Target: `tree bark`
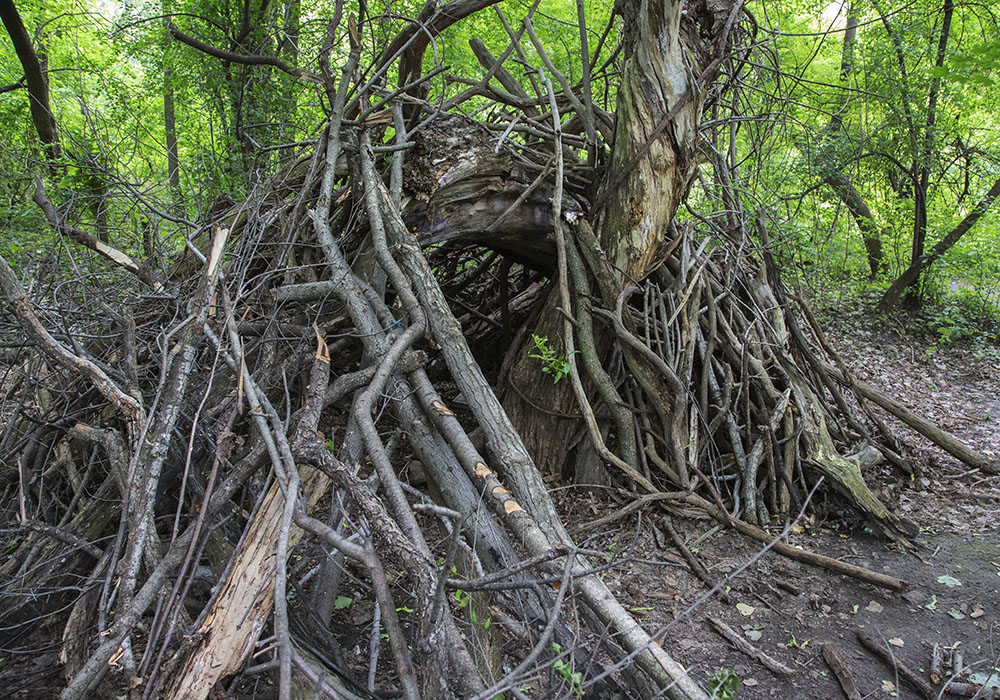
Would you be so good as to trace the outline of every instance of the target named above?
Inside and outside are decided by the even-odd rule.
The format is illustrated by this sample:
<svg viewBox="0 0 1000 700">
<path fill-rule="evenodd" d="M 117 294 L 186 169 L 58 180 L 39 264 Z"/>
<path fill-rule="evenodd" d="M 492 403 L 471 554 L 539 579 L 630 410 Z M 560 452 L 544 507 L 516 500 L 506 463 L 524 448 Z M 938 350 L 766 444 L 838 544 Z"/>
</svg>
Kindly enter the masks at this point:
<svg viewBox="0 0 1000 700">
<path fill-rule="evenodd" d="M 691 34 L 693 27 L 687 24 L 682 32 L 685 3 L 668 0 L 630 2 L 624 6 L 625 34 L 630 38 L 617 99 L 617 122 L 611 166 L 600 200 L 607 202 L 600 224 L 595 229 L 612 266 L 619 274 L 619 284 L 645 279 L 665 258 L 667 229 L 695 174 L 698 127 L 706 93 L 685 64 L 685 53 L 699 58 L 703 71 L 711 56 Z M 720 33 L 726 12 L 721 21 L 717 16 L 711 24 Z M 741 3 L 717 3 L 731 8 Z"/>
<path fill-rule="evenodd" d="M 620 5 L 626 42 L 622 81 L 618 89 L 615 137 L 610 167 L 592 210 L 582 214 L 592 221 L 612 279 L 601 286 L 605 304 L 613 307 L 619 292 L 632 282 L 642 280 L 661 265 L 678 241 L 668 239 L 669 226 L 697 171 L 698 126 L 706 95 L 705 86 L 719 65 L 720 48 L 727 40 L 742 2 L 687 3 L 664 0 L 643 0 Z M 560 472 L 580 434 L 566 423 L 576 413 L 568 382 L 558 385 L 542 378 L 531 334 L 546 338 L 550 346 L 561 347 L 561 313 L 571 313 L 551 294 L 533 330 L 523 334 L 504 401 L 537 464 Z M 602 356 L 610 344 L 599 340 L 596 347 Z M 571 205 L 563 208 L 573 216 Z"/>
</svg>

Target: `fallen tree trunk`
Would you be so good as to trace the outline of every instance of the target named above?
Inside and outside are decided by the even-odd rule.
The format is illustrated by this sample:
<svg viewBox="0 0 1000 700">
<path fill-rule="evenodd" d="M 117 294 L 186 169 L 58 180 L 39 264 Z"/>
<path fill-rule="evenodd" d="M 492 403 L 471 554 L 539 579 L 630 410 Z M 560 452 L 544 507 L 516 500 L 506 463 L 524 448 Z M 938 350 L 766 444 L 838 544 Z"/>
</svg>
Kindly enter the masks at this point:
<svg viewBox="0 0 1000 700">
<path fill-rule="evenodd" d="M 824 363 L 826 371 L 844 386 L 852 389 L 860 395 L 876 404 L 968 466 L 979 469 L 988 474 L 1000 474 L 1000 465 L 993 461 L 930 421 L 918 415 L 899 402 L 878 391 L 869 385 L 856 378 L 847 376 L 837 367 Z"/>
</svg>

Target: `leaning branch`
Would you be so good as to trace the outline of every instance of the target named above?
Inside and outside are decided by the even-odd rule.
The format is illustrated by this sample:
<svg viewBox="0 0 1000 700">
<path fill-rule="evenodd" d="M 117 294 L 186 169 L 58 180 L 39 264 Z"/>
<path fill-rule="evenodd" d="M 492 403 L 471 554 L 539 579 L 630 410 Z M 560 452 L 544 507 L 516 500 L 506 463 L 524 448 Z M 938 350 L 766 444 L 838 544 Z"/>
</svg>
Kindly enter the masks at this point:
<svg viewBox="0 0 1000 700">
<path fill-rule="evenodd" d="M 85 232 L 72 226 L 66 226 L 61 223 L 55 207 L 46 195 L 41 178 L 37 174 L 33 177 L 35 189 L 32 199 L 40 207 L 48 222 L 56 231 L 63 233 L 76 242 L 102 255 L 132 273 L 153 290 L 158 292 L 163 289 L 163 284 L 143 265 L 135 262 L 129 255 Z"/>
<path fill-rule="evenodd" d="M 140 421 L 143 416 L 142 408 L 137 400 L 120 389 L 114 381 L 98 367 L 88 360 L 72 353 L 56 340 L 41 323 L 34 311 L 17 277 L 5 259 L 0 255 L 0 288 L 5 296 L 10 310 L 19 321 L 27 334 L 55 363 L 67 370 L 78 373 L 86 377 L 103 396 L 120 409 L 129 421 Z"/>
<path fill-rule="evenodd" d="M 323 85 L 323 78 L 318 75 L 294 66 L 290 66 L 276 57 L 259 55 L 244 55 L 219 49 L 186 34 L 177 29 L 172 22 L 168 20 L 168 29 L 171 35 L 178 41 L 209 55 L 222 60 L 245 65 L 266 65 L 274 67 L 294 77 Z"/>
<path fill-rule="evenodd" d="M 1000 474 L 1000 468 L 983 454 L 975 450 L 950 433 L 918 415 L 898 402 L 879 392 L 869 385 L 855 378 L 849 378 L 839 369 L 823 361 L 823 369 L 838 382 L 854 390 L 860 395 L 878 405 L 919 433 L 964 463 L 985 473 L 992 474 Z"/>
<path fill-rule="evenodd" d="M 406 48 L 400 67 L 400 84 L 404 84 L 418 76 L 421 70 L 423 54 L 429 43 L 449 26 L 495 3 L 500 0 L 454 0 L 444 4 L 432 1 L 426 3 L 413 22 L 401 31 L 383 52 L 377 64 L 380 69 L 392 61 L 401 49 Z"/>
<path fill-rule="evenodd" d="M 723 510 L 696 494 L 689 494 L 683 500 L 703 510 L 724 525 L 731 525 L 744 535 L 772 547 L 774 551 L 786 557 L 841 574 L 894 591 L 903 591 L 909 586 L 906 581 L 822 555 L 807 551 L 780 541 L 763 530 L 739 519 L 731 517 Z"/>
<path fill-rule="evenodd" d="M 22 76 L 17 82 L 0 87 L 0 94 L 13 91 L 21 88 L 25 87 L 26 81 L 25 77 Z"/>
</svg>

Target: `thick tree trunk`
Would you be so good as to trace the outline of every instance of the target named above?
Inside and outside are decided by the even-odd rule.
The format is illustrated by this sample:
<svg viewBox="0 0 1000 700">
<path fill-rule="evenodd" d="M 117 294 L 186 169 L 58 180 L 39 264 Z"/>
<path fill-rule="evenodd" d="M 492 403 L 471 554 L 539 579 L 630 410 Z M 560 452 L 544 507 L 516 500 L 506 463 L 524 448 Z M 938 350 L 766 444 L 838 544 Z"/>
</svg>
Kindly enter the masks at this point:
<svg viewBox="0 0 1000 700">
<path fill-rule="evenodd" d="M 742 2 L 709 2 L 710 9 L 668 0 L 639 1 L 623 4 L 624 32 L 629 39 L 617 100 L 617 119 L 611 164 L 594 207 L 583 215 L 595 223 L 600 246 L 608 262 L 614 281 L 604 285 L 605 303 L 612 307 L 619 292 L 631 283 L 642 280 L 660 266 L 679 241 L 669 238 L 670 224 L 695 175 L 698 126 L 706 94 L 703 86 L 718 65 L 711 51 L 726 38 Z M 532 336 L 544 337 L 552 348 L 563 346 L 561 313 L 569 313 L 551 293 L 538 321 L 524 334 L 510 376 L 510 390 L 505 395 L 505 403 L 538 465 L 560 472 L 581 436 L 579 421 L 575 430 L 566 426 L 576 412 L 568 382 L 554 384 L 543 376 Z M 596 339 L 599 355 L 610 347 L 609 338 Z M 524 387 L 535 387 L 528 400 Z"/>
<path fill-rule="evenodd" d="M 695 79 L 685 57 L 698 56 L 703 64 L 694 66 L 694 73 L 701 74 L 710 57 L 703 46 L 692 40 L 690 22 L 682 29 L 685 3 L 662 0 L 630 3 L 625 18 L 625 32 L 632 37 L 630 54 L 626 60 L 618 93 L 617 123 L 611 167 L 598 202 L 607 202 L 603 212 L 590 212 L 602 217 L 597 227 L 601 244 L 622 284 L 644 279 L 666 259 L 668 249 L 667 230 L 695 174 L 699 122 L 705 97 L 704 88 Z M 712 22 L 716 32 L 721 32 L 728 13 Z"/>
</svg>

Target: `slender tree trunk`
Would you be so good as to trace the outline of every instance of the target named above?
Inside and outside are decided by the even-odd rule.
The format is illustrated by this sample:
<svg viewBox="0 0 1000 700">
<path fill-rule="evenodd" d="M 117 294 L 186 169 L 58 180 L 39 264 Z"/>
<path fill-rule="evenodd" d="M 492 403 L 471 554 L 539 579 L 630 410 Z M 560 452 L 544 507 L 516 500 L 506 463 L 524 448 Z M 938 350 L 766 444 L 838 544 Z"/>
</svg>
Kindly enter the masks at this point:
<svg viewBox="0 0 1000 700">
<path fill-rule="evenodd" d="M 851 76 L 853 72 L 854 62 L 854 52 L 857 30 L 857 7 L 855 3 L 847 2 L 844 9 L 846 13 L 846 23 L 843 42 L 840 78 L 843 84 L 849 89 Z M 843 114 L 849 104 L 849 100 L 846 96 L 831 118 L 830 131 L 837 131 L 843 126 Z"/>
<path fill-rule="evenodd" d="M 177 130 L 176 125 L 176 114 L 173 84 L 173 72 L 168 63 L 164 70 L 163 95 L 163 106 L 165 139 L 167 154 L 168 178 L 171 195 L 175 207 L 179 205 L 182 195 L 181 188 Z"/>
<path fill-rule="evenodd" d="M 54 159 L 60 155 L 60 143 L 55 121 L 49 101 L 49 88 L 45 72 L 13 0 L 0 0 L 0 17 L 8 33 L 24 72 L 28 90 L 30 110 L 35 128 L 49 158 Z"/>
<path fill-rule="evenodd" d="M 839 170 L 827 175 L 824 181 L 831 187 L 850 212 L 861 234 L 865 247 L 871 278 L 876 278 L 883 267 L 884 256 L 880 230 L 869 207 L 861 194 L 853 184 L 846 174 Z"/>
<path fill-rule="evenodd" d="M 297 65 L 299 52 L 301 0 L 291 0 L 285 4 L 281 39 L 279 43 L 278 52 L 288 65 Z M 283 99 L 286 109 L 287 118 L 281 119 L 279 139 L 283 141 L 294 137 L 294 122 L 292 118 L 296 110 L 295 79 L 287 75 L 282 78 L 284 84 Z"/>
<path fill-rule="evenodd" d="M 180 172 L 178 146 L 178 140 L 176 126 L 176 116 L 173 87 L 172 83 L 173 73 L 172 69 L 168 68 L 164 70 L 164 91 L 163 95 L 164 109 L 164 123 L 168 168 L 168 176 L 171 193 L 175 206 L 179 203 L 181 196 Z"/>
<path fill-rule="evenodd" d="M 910 267 L 907 272 L 915 270 L 912 281 L 906 286 L 911 286 L 917 283 L 921 269 L 920 260 L 924 253 L 927 224 L 927 214 L 931 161 L 935 141 L 936 109 L 940 88 L 940 77 L 936 76 L 932 78 L 928 96 L 928 116 L 919 158 L 915 190 L 913 235 Z M 939 69 L 943 67 L 949 37 L 954 5 L 953 0 L 944 0 L 943 12 L 944 14 L 935 63 L 935 68 Z"/>
<path fill-rule="evenodd" d="M 914 262 L 891 284 L 878 303 L 878 310 L 885 312 L 895 307 L 904 291 L 917 282 L 922 271 L 935 262 L 963 236 L 982 216 L 1000 194 L 1000 178 L 993 184 L 974 209 L 953 229 L 940 240 L 927 254 L 923 255 Z"/>
<path fill-rule="evenodd" d="M 842 168 L 829 172 L 824 179 L 825 183 L 830 186 L 848 209 L 855 221 L 863 238 L 871 277 L 875 279 L 883 266 L 883 249 L 880 231 L 871 211 L 861 194 Z M 856 5 L 848 4 L 846 8 L 847 20 L 844 35 L 840 76 L 845 88 L 844 97 L 834 111 L 827 132 L 832 135 L 839 133 L 842 128 L 844 115 L 850 102 L 849 94 L 845 91 L 850 89 L 850 81 L 854 66 L 854 50 L 858 22 Z"/>
<path fill-rule="evenodd" d="M 164 32 L 163 47 L 164 54 L 163 105 L 165 142 L 167 154 L 168 180 L 174 207 L 179 208 L 182 195 L 181 188 L 174 88 L 172 61 L 171 53 L 173 42 L 168 31 Z M 163 12 L 166 17 L 165 24 L 168 28 L 173 7 L 172 0 L 163 0 L 162 7 Z"/>
</svg>

